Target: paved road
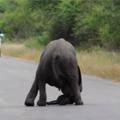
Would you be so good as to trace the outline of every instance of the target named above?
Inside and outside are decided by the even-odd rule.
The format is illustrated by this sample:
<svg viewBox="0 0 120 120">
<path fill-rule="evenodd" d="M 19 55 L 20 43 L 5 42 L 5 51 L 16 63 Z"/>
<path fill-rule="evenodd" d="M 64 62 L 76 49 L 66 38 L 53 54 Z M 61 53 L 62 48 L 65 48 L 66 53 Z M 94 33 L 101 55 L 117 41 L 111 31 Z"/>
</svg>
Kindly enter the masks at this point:
<svg viewBox="0 0 120 120">
<path fill-rule="evenodd" d="M 120 120 L 120 84 L 107 80 L 103 80 L 99 78 L 83 75 L 83 84 L 84 90 L 82 94 L 82 97 L 85 104 L 84 106 L 66 105 L 68 106 L 56 106 L 36 107 L 38 106 L 32 107 L 25 107 L 23 103 L 26 95 L 34 79 L 35 71 L 37 67 L 37 65 L 33 63 L 30 62 L 17 60 L 12 58 L 11 58 L 4 57 L 0 58 L 0 120 Z M 54 88 L 47 86 L 47 90 L 48 100 L 54 99 L 61 93 L 55 88 Z"/>
</svg>

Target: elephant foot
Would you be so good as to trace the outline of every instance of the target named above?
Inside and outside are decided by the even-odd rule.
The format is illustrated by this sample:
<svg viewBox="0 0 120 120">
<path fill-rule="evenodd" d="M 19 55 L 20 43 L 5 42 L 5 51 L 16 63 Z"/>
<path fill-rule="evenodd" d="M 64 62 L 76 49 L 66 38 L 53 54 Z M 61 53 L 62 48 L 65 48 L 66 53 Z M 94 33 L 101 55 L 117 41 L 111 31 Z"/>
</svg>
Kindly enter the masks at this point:
<svg viewBox="0 0 120 120">
<path fill-rule="evenodd" d="M 57 98 L 57 102 L 60 106 L 61 105 L 71 104 L 71 102 L 69 98 L 63 95 L 62 95 Z"/>
<path fill-rule="evenodd" d="M 75 105 L 84 105 L 83 101 L 81 100 L 77 101 L 76 100 Z"/>
<path fill-rule="evenodd" d="M 57 101 L 58 100 L 55 100 L 47 102 L 47 105 L 54 105 L 58 104 Z"/>
<path fill-rule="evenodd" d="M 72 99 L 70 99 L 64 95 L 60 95 L 57 99 L 53 101 L 47 102 L 48 105 L 56 105 L 54 104 L 62 105 L 70 104 L 74 103 L 70 100 Z"/>
<path fill-rule="evenodd" d="M 24 104 L 27 106 L 34 106 L 34 100 L 30 98 L 29 98 L 27 99 L 26 99 Z"/>
<path fill-rule="evenodd" d="M 44 101 L 38 100 L 37 105 L 40 106 L 46 106 L 46 101 Z"/>
</svg>

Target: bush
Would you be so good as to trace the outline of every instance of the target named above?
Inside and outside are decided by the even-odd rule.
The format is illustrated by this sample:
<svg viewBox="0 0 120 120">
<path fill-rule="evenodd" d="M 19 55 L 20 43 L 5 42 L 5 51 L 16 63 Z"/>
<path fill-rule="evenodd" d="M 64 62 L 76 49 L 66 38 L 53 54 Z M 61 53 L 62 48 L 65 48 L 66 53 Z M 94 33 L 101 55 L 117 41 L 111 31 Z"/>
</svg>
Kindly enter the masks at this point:
<svg viewBox="0 0 120 120">
<path fill-rule="evenodd" d="M 0 12 L 3 13 L 7 10 L 12 11 L 16 9 L 17 5 L 17 4 L 16 0 L 0 0 Z"/>
<path fill-rule="evenodd" d="M 113 1 L 108 4 L 106 4 L 104 12 L 104 19 L 103 17 L 104 22 L 100 27 L 100 35 L 102 43 L 105 48 L 112 49 L 120 49 L 120 33 L 119 35 L 120 31 L 120 16 L 119 11 L 120 13 L 119 5 L 115 3 L 119 2 L 116 0 L 114 1 Z"/>
<path fill-rule="evenodd" d="M 38 43 L 42 45 L 46 45 L 49 41 L 48 33 L 44 32 L 43 31 L 42 35 L 37 37 L 37 39 Z"/>
<path fill-rule="evenodd" d="M 0 22 L 0 26 L 6 35 L 10 38 L 24 38 L 31 34 L 32 32 L 32 24 L 29 17 L 26 13 L 23 12 L 25 11 L 21 11 L 17 10 L 19 11 L 15 11 L 11 13 L 12 12 L 8 13 L 10 12 L 6 12 L 5 16 L 2 18 L 2 22 Z"/>
<path fill-rule="evenodd" d="M 34 37 L 38 40 L 35 40 L 40 44 L 46 44 L 53 39 L 64 38 L 70 42 L 74 45 L 79 46 L 79 45 L 84 46 L 88 46 L 85 48 L 88 48 L 92 46 L 100 46 L 109 49 L 120 49 L 120 13 L 120 7 L 119 0 L 64 0 L 0 0 L 0 31 L 5 32 L 6 36 L 12 39 L 17 39 L 18 40 L 22 38 L 25 38 Z"/>
<path fill-rule="evenodd" d="M 51 28 L 49 32 L 50 32 L 50 38 L 53 39 L 64 38 L 70 42 L 75 45 L 77 44 L 75 40 L 75 35 L 74 37 L 73 29 L 74 27 L 76 14 L 78 10 L 78 2 L 77 2 L 73 0 L 70 0 L 66 1 L 62 1 L 59 5 L 57 11 L 57 13 Z"/>
</svg>

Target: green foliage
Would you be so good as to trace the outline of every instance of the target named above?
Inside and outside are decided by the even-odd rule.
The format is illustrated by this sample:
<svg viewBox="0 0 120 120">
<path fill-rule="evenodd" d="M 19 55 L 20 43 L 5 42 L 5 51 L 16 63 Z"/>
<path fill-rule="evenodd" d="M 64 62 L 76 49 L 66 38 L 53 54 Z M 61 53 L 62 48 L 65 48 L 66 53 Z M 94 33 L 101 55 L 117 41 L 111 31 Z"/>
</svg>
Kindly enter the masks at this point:
<svg viewBox="0 0 120 120">
<path fill-rule="evenodd" d="M 37 37 L 37 40 L 39 44 L 45 45 L 49 42 L 49 38 L 48 33 L 44 32 L 43 31 L 42 35 Z"/>
<path fill-rule="evenodd" d="M 60 1 L 61 0 L 29 0 L 29 4 L 28 2 L 30 8 L 33 10 L 40 9 L 42 9 L 51 10 L 55 8 L 56 6 Z M 52 9 L 51 8 L 52 6 Z"/>
<path fill-rule="evenodd" d="M 28 36 L 28 35 L 32 33 L 32 23 L 31 18 L 28 11 L 25 11 L 22 0 L 21 0 L 18 2 L 15 3 L 19 6 L 14 10 L 10 10 L 8 9 L 3 13 L 5 14 L 1 16 L 0 24 L 0 28 L 2 31 L 3 32 L 4 32 L 9 39 L 16 38 L 24 38 Z M 10 0 L 12 1 L 14 0 Z"/>
<path fill-rule="evenodd" d="M 75 37 L 73 31 L 74 26 L 75 22 L 76 13 L 78 12 L 78 2 L 77 2 L 73 0 L 70 0 L 66 1 L 62 1 L 59 5 L 58 7 L 56 16 L 53 24 L 52 25 L 51 29 L 50 30 L 50 38 L 53 39 L 64 38 L 69 41 L 75 45 L 76 44 Z"/>
<path fill-rule="evenodd" d="M 113 2 L 109 2 L 111 3 L 105 5 L 104 11 L 104 15 L 103 19 L 104 21 L 100 27 L 99 26 L 101 40 L 103 44 L 104 47 L 109 48 L 113 48 L 120 49 L 120 33 L 119 35 L 120 31 L 120 13 L 119 15 L 120 11 L 120 4 L 115 4 L 119 2 L 116 0 L 114 1 L 110 0 Z"/>
<path fill-rule="evenodd" d="M 0 0 L 0 13 L 3 13 L 5 11 L 6 7 L 6 5 L 4 1 L 2 0 Z"/>
<path fill-rule="evenodd" d="M 3 13 L 7 10 L 12 11 L 16 9 L 17 5 L 17 4 L 16 0 L 0 0 L 0 13 Z"/>
<path fill-rule="evenodd" d="M 12 40 L 14 38 L 18 40 L 22 38 L 35 38 L 35 40 L 39 44 L 41 44 L 46 45 L 50 40 L 57 39 L 62 37 L 69 41 L 73 44 L 75 45 L 86 46 L 86 48 L 88 48 L 92 46 L 100 46 L 109 49 L 120 49 L 120 0 L 0 0 L 0 31 L 4 32 L 8 38 Z"/>
<path fill-rule="evenodd" d="M 31 32 L 32 30 L 31 23 L 30 19 L 27 18 L 29 18 L 28 13 L 27 15 L 24 11 L 20 10 L 21 11 L 17 10 L 13 12 L 6 12 L 5 16 L 2 18 L 2 23 L 1 21 L 0 25 L 2 29 L 6 34 L 8 37 L 13 38 L 23 38 L 27 36 L 27 34 Z"/>
<path fill-rule="evenodd" d="M 76 37 L 77 40 L 78 38 L 79 43 L 86 43 L 88 45 L 93 45 L 102 44 L 100 43 L 99 34 L 99 26 L 101 23 L 100 24 L 100 19 L 102 15 L 103 11 L 103 7 L 100 5 L 96 3 L 89 1 L 83 2 L 83 0 L 80 4 L 81 8 L 79 9 L 79 13 L 77 13 L 75 26 L 74 29 L 74 33 Z"/>
</svg>

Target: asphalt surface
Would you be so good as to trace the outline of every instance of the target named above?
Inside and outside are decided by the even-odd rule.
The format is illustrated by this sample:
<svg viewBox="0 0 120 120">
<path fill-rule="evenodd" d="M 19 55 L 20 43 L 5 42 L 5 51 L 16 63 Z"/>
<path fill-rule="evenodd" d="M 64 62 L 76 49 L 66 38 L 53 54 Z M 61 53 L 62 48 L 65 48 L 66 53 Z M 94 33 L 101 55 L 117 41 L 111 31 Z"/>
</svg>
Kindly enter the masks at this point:
<svg viewBox="0 0 120 120">
<path fill-rule="evenodd" d="M 95 77 L 83 75 L 83 88 L 82 97 L 84 102 L 84 106 L 77 106 L 73 105 L 59 106 L 60 105 L 41 107 L 36 106 L 34 107 L 28 107 L 24 106 L 24 101 L 27 94 L 31 86 L 35 76 L 35 72 L 38 65 L 31 62 L 30 62 L 19 60 L 14 59 L 14 58 L 13 58 L 4 57 L 0 58 L 0 120 L 120 120 L 120 83 L 115 83 L 109 80 L 105 80 Z M 47 91 L 48 101 L 51 100 L 56 99 L 59 94 L 61 94 L 57 89 L 49 86 L 47 86 Z"/>
</svg>

